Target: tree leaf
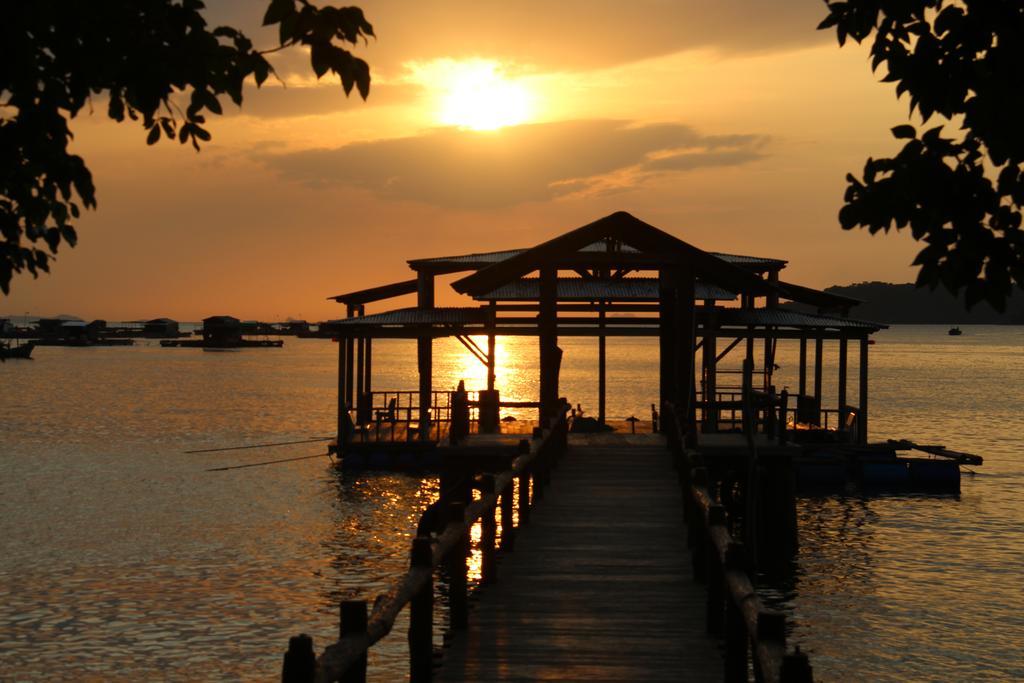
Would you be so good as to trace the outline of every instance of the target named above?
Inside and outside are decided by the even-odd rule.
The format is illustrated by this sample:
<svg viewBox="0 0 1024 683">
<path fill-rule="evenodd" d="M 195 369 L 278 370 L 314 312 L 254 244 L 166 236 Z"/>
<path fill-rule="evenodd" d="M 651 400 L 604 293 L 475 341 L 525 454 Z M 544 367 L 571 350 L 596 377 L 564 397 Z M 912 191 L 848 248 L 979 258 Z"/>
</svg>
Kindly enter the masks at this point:
<svg viewBox="0 0 1024 683">
<path fill-rule="evenodd" d="M 891 130 L 894 138 L 899 139 L 912 139 L 916 137 L 916 129 L 912 126 L 908 124 L 893 127 Z"/>
</svg>

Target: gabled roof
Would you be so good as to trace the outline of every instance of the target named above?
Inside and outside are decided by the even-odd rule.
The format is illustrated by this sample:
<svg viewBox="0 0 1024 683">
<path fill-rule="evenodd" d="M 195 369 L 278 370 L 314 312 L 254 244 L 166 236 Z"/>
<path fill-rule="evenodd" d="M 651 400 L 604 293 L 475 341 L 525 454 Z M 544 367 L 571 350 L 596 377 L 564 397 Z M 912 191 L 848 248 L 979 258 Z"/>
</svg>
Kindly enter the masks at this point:
<svg viewBox="0 0 1024 683">
<path fill-rule="evenodd" d="M 439 274 L 479 270 L 493 264 L 501 262 L 525 252 L 526 248 L 515 249 L 408 260 L 408 264 L 413 270 L 430 272 Z M 765 257 L 730 254 L 719 252 L 706 252 L 729 263 L 757 271 L 776 270 L 786 267 L 786 260 Z M 607 248 L 604 242 L 595 242 L 578 250 L 585 253 L 604 252 Z M 625 245 L 620 249 L 625 253 L 639 253 L 635 248 Z"/>
<path fill-rule="evenodd" d="M 557 267 L 571 261 L 573 267 L 584 267 L 589 263 L 611 262 L 611 256 L 620 264 L 649 269 L 661 266 L 682 265 L 704 281 L 720 285 L 734 291 L 762 292 L 770 288 L 765 282 L 751 272 L 702 250 L 636 218 L 628 213 L 619 211 L 486 267 L 453 283 L 453 288 L 458 292 L 478 296 L 517 279 L 542 267 Z M 587 247 L 607 238 L 633 248 L 630 252 L 618 252 L 603 260 L 601 252 L 581 252 Z"/>
</svg>

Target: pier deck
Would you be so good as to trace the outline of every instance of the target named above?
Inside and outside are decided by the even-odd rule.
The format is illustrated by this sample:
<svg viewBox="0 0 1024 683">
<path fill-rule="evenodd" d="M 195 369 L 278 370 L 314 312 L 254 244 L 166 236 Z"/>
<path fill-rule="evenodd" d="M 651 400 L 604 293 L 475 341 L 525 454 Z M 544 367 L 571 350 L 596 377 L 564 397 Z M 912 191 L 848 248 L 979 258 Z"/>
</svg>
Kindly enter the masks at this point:
<svg viewBox="0 0 1024 683">
<path fill-rule="evenodd" d="M 664 441 L 660 435 L 571 435 L 569 448 L 549 491 L 516 541 L 516 550 L 503 558 L 499 570 L 500 581 L 482 592 L 467 631 L 454 639 L 435 678 L 442 681 L 585 680 L 704 681 L 721 680 L 722 656 L 717 642 L 707 635 L 704 623 L 706 592 L 692 580 L 680 491 Z"/>
</svg>

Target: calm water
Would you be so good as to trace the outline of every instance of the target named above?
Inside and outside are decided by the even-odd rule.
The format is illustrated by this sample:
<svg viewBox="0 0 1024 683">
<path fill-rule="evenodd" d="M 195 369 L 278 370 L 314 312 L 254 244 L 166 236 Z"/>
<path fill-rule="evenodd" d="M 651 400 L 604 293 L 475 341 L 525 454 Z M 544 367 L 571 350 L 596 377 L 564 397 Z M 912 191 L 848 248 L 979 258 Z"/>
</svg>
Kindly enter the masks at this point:
<svg viewBox="0 0 1024 683">
<path fill-rule="evenodd" d="M 0 681 L 74 676 L 79 680 L 275 680 L 288 635 L 307 630 L 320 648 L 335 634 L 337 601 L 351 597 L 373 598 L 407 562 L 408 542 L 419 510 L 431 497 L 434 481 L 402 476 L 339 477 L 322 458 L 226 472 L 205 472 L 210 467 L 321 453 L 322 444 L 187 455 L 186 450 L 307 438 L 330 434 L 334 420 L 336 347 L 328 342 L 287 338 L 284 348 L 224 353 L 163 349 L 151 343 L 129 348 L 37 348 L 35 361 L 0 364 L 0 660 Z M 944 328 L 920 326 L 883 331 L 872 349 L 872 438 L 909 437 L 983 454 L 987 463 L 964 481 L 961 497 L 829 498 L 801 501 L 800 570 L 794 585 L 777 596 L 796 618 L 796 637 L 810 652 L 821 680 L 959 680 L 1024 678 L 1023 590 L 1024 518 L 1024 328 L 967 327 L 962 338 L 947 337 Z M 609 414 L 646 418 L 657 395 L 657 347 L 651 340 L 612 340 L 609 345 Z M 596 407 L 596 343 L 566 339 L 561 393 L 591 410 Z M 534 344 L 511 340 L 499 346 L 498 386 L 510 400 L 530 400 L 537 365 Z M 378 341 L 374 349 L 375 389 L 415 387 L 413 345 Z M 472 390 L 483 382 L 483 367 L 455 342 L 437 342 L 435 385 L 448 388 L 464 377 Z M 402 625 L 370 659 L 379 681 L 405 674 Z M 795 346 L 779 348 L 777 384 L 795 388 Z M 827 345 L 825 394 L 834 394 L 833 349 Z"/>
</svg>

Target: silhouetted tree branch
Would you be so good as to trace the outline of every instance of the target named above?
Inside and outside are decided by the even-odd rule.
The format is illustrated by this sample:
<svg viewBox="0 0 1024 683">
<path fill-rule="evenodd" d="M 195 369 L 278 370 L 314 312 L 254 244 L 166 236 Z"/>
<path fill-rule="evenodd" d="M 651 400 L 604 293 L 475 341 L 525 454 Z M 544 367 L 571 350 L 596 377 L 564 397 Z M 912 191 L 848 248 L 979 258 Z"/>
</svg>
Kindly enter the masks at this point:
<svg viewBox="0 0 1024 683">
<path fill-rule="evenodd" d="M 201 13 L 204 6 L 200 0 L 92 0 L 83 3 L 58 0 L 7 1 L 0 10 L 0 287 L 7 295 L 14 273 L 47 271 L 62 241 L 72 247 L 78 239 L 73 224 L 82 210 L 97 206 L 92 176 L 82 158 L 67 151 L 72 136 L 67 123 L 96 95 L 106 95 L 107 116 L 119 122 L 127 118 L 142 124 L 149 145 L 163 137 L 191 143 L 196 150 L 212 137 L 206 127 L 206 114 L 222 114 L 221 95 L 240 106 L 245 82 L 250 75 L 259 88 L 274 71 L 265 54 L 296 45 L 309 47 L 312 69 L 318 78 L 330 71 L 338 76 L 347 95 L 355 87 L 365 100 L 371 87 L 368 64 L 337 44 L 353 44 L 375 34 L 359 8 L 316 7 L 305 0 L 271 0 L 264 16 L 264 26 L 278 25 L 279 45 L 261 52 L 242 32 L 227 25 L 209 29 Z"/>
<path fill-rule="evenodd" d="M 894 137 L 908 140 L 895 158 L 868 159 L 861 178 L 850 174 L 839 219 L 843 228 L 865 227 L 872 233 L 909 227 L 914 238 L 926 244 L 913 263 L 919 267 L 917 285 L 934 288 L 941 283 L 955 295 L 964 289 L 967 308 L 984 299 L 1002 312 L 1014 287 L 1024 287 L 1024 235 L 1021 230 L 1021 211 L 1024 204 L 1024 130 L 1024 3 L 1016 0 L 825 0 L 829 14 L 818 27 L 836 29 L 840 46 L 850 37 L 859 43 L 874 35 L 871 51 L 873 69 L 885 65 L 885 82 L 896 82 L 897 97 L 908 93 L 911 115 L 916 111 L 925 123 L 936 114 L 947 121 L 920 133 L 911 124 L 893 127 Z"/>
</svg>

